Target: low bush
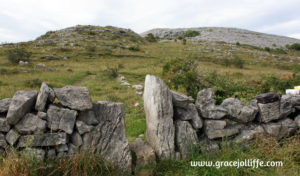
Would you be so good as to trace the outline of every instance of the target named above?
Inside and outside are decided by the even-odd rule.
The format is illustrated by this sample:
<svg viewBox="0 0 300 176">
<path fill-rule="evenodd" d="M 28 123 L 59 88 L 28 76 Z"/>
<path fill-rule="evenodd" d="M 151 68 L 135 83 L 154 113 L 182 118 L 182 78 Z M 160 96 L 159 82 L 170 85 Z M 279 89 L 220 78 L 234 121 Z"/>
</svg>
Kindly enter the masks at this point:
<svg viewBox="0 0 300 176">
<path fill-rule="evenodd" d="M 287 45 L 287 48 L 292 50 L 296 50 L 300 51 L 300 43 L 295 43 L 291 45 Z"/>
<path fill-rule="evenodd" d="M 238 68 L 242 68 L 240 69 L 244 68 L 245 61 L 242 59 L 238 57 L 235 57 L 232 64 L 236 67 Z"/>
<path fill-rule="evenodd" d="M 156 39 L 152 33 L 150 33 L 148 34 L 147 35 L 145 38 L 148 42 L 156 42 L 157 41 L 157 37 Z"/>
<path fill-rule="evenodd" d="M 188 30 L 184 33 L 184 37 L 195 37 L 200 35 L 200 32 L 193 30 Z"/>
<path fill-rule="evenodd" d="M 6 52 L 6 56 L 9 61 L 13 64 L 18 64 L 20 60 L 21 61 L 29 61 L 29 59 L 32 54 L 32 53 L 27 51 L 23 48 L 15 48 L 13 49 L 7 50 Z"/>
<path fill-rule="evenodd" d="M 31 80 L 27 80 L 24 82 L 24 86 L 32 88 L 39 87 L 40 87 L 40 86 L 42 83 L 43 82 L 39 79 L 29 79 Z"/>
</svg>

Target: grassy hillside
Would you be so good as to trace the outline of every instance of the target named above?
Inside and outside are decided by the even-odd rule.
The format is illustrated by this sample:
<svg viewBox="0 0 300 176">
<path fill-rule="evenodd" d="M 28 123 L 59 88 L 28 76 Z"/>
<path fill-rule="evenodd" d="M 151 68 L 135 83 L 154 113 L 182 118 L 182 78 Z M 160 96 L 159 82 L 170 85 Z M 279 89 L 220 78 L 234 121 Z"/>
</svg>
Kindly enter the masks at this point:
<svg viewBox="0 0 300 176">
<path fill-rule="evenodd" d="M 242 85 L 253 87 L 253 92 L 245 95 L 245 101 L 254 98 L 263 89 L 254 89 L 263 83 L 268 75 L 272 75 L 280 80 L 287 81 L 292 80 L 300 85 L 299 80 L 293 80 L 300 70 L 300 55 L 299 51 L 284 49 L 265 49 L 253 46 L 236 44 L 228 44 L 220 42 L 194 42 L 188 41 L 185 45 L 182 40 L 166 40 L 154 42 L 150 42 L 129 30 L 112 27 L 78 26 L 58 31 L 49 32 L 33 41 L 24 43 L 12 44 L 5 44 L 0 47 L 0 99 L 13 96 L 17 90 L 38 90 L 42 81 L 46 82 L 52 87 L 62 87 L 66 85 L 87 86 L 93 101 L 105 100 L 125 103 L 126 134 L 130 141 L 145 133 L 146 127 L 142 96 L 136 95 L 136 91 L 129 86 L 123 86 L 116 75 L 123 75 L 131 85 L 144 83 L 145 74 L 153 74 L 161 77 L 168 82 L 169 77 L 163 73 L 163 68 L 167 63 L 176 58 L 195 61 L 197 65 L 196 71 L 200 75 L 220 76 Z M 209 170 L 199 172 L 191 170 L 181 162 L 176 162 L 167 167 L 163 164 L 156 166 L 149 166 L 156 175 L 165 175 L 182 174 L 191 175 L 198 173 L 212 175 Z M 28 59 L 29 65 L 14 64 L 7 59 L 7 52 L 16 48 L 21 48 L 32 54 Z M 293 164 L 282 168 L 286 171 L 299 167 L 299 150 L 294 157 L 286 159 Z M 244 96 L 242 88 L 237 93 L 235 89 L 230 90 L 233 95 Z M 274 168 L 270 173 L 285 174 L 280 170 Z M 178 91 L 187 93 L 185 88 L 178 86 Z M 37 68 L 36 64 L 44 64 L 46 68 Z M 231 174 L 238 175 L 242 173 L 230 171 Z M 262 171 L 262 175 L 268 173 L 269 170 Z M 247 176 L 257 172 L 246 172 Z M 289 144 L 282 149 L 289 150 Z M 260 157 L 259 152 L 252 156 Z M 240 156 L 235 153 L 233 159 Z M 296 142 L 294 147 L 300 147 Z M 133 105 L 139 103 L 138 108 Z"/>
</svg>

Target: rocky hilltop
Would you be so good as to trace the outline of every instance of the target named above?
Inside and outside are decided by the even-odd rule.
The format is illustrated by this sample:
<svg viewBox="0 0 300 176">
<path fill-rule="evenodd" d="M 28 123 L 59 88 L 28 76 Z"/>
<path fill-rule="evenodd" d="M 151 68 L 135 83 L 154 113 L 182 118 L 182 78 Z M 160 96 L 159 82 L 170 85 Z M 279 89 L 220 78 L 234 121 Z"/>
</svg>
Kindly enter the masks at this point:
<svg viewBox="0 0 300 176">
<path fill-rule="evenodd" d="M 141 36 L 145 36 L 150 33 L 151 33 L 156 37 L 163 39 L 172 38 L 183 35 L 188 30 L 200 31 L 200 35 L 195 37 L 190 38 L 189 40 L 196 41 L 216 41 L 230 43 L 236 43 L 252 45 L 260 47 L 273 47 L 271 48 L 280 47 L 285 47 L 287 44 L 300 43 L 300 40 L 288 37 L 268 34 L 251 31 L 242 29 L 234 28 L 212 27 L 202 27 L 198 28 L 178 28 L 174 29 L 166 28 L 161 28 L 153 29 L 140 34 Z"/>
</svg>

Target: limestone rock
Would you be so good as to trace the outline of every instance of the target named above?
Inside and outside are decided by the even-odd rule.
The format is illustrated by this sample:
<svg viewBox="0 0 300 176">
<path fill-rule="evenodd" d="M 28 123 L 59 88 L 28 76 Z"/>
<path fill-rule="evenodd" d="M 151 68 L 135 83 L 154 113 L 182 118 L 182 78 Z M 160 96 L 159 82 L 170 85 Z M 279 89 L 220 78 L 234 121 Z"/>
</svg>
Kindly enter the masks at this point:
<svg viewBox="0 0 300 176">
<path fill-rule="evenodd" d="M 295 133 L 297 129 L 297 127 L 296 123 L 292 120 L 288 118 L 284 119 L 283 119 L 277 122 L 270 122 L 272 123 L 263 124 L 263 127 L 268 135 L 275 137 L 278 139 L 283 139 L 281 138 L 289 137 Z"/>
<path fill-rule="evenodd" d="M 18 133 L 19 132 L 17 132 L 13 129 L 11 129 L 6 135 L 6 141 L 12 146 L 16 143 L 20 136 Z"/>
<path fill-rule="evenodd" d="M 62 105 L 70 108 L 76 110 L 84 111 L 85 110 L 92 109 L 93 105 L 87 88 L 85 87 L 65 86 L 67 87 L 59 88 L 55 88 L 54 91 L 56 96 Z"/>
<path fill-rule="evenodd" d="M 143 86 L 141 85 L 133 85 L 132 88 L 137 89 L 135 90 L 142 91 L 143 90 Z"/>
<path fill-rule="evenodd" d="M 150 147 L 151 146 L 139 138 L 138 138 L 131 144 L 130 145 L 130 149 L 135 152 L 136 156 L 136 167 L 138 168 L 145 165 L 152 163 L 155 163 L 156 161 L 155 151 Z"/>
<path fill-rule="evenodd" d="M 254 106 L 248 105 L 250 106 L 245 106 L 245 104 L 241 101 L 237 99 L 233 98 L 227 98 L 222 102 L 221 106 L 225 108 L 227 111 L 231 119 L 236 120 L 234 121 L 245 123 L 250 122 L 254 120 L 258 111 L 258 108 Z"/>
<path fill-rule="evenodd" d="M 72 134 L 76 118 L 77 114 L 77 111 L 73 110 L 70 110 L 65 108 L 61 108 L 54 105 L 50 105 L 48 110 L 47 113 L 48 129 L 49 127 L 52 131 L 56 131 L 59 129 L 64 131 L 69 134 Z"/>
<path fill-rule="evenodd" d="M 68 150 L 68 145 L 66 144 L 61 144 L 63 145 L 59 145 L 57 148 L 57 151 L 60 152 L 67 152 Z"/>
<path fill-rule="evenodd" d="M 274 102 L 265 104 L 258 103 L 259 111 L 258 120 L 261 122 L 265 123 L 269 122 L 273 120 L 276 120 L 280 118 L 280 101 L 278 101 Z"/>
<path fill-rule="evenodd" d="M 245 125 L 239 124 L 231 125 L 227 125 L 227 122 L 223 120 L 204 120 L 205 133 L 209 139 L 213 139 L 225 137 L 228 137 L 239 133 L 240 131 L 244 126 Z"/>
<path fill-rule="evenodd" d="M 46 154 L 47 158 L 52 159 L 54 159 L 56 156 L 56 150 L 54 149 L 49 149 L 47 152 L 47 156 Z"/>
<path fill-rule="evenodd" d="M 13 125 L 17 124 L 20 119 L 31 110 L 35 102 L 37 95 L 37 91 L 17 91 L 13 97 L 10 104 L 7 115 L 7 122 L 12 125 Z"/>
<path fill-rule="evenodd" d="M 203 122 L 200 116 L 199 115 L 197 110 L 194 104 L 190 103 L 186 108 L 176 107 L 174 107 L 174 118 L 177 119 L 183 120 L 188 121 L 186 120 L 190 121 L 194 129 L 198 129 L 202 128 L 203 124 Z"/>
<path fill-rule="evenodd" d="M 280 117 L 278 118 L 282 119 L 287 117 L 293 112 L 292 97 L 293 96 L 288 95 L 284 95 L 281 97 L 280 104 Z"/>
<path fill-rule="evenodd" d="M 299 114 L 296 118 L 295 116 L 295 122 L 297 125 L 299 129 L 300 127 L 300 116 Z"/>
<path fill-rule="evenodd" d="M 214 153 L 220 150 L 220 146 L 219 145 L 216 141 L 212 140 L 209 139 L 205 137 L 206 138 L 202 138 L 199 142 L 200 149 L 202 153 Z"/>
<path fill-rule="evenodd" d="M 193 102 L 194 100 L 193 98 L 177 92 L 171 90 L 172 95 L 172 99 L 173 105 L 177 107 L 186 108 L 189 104 Z"/>
<path fill-rule="evenodd" d="M 37 115 L 40 119 L 47 120 L 47 113 L 43 112 L 38 112 Z"/>
<path fill-rule="evenodd" d="M 266 104 L 276 102 L 280 100 L 280 96 L 278 94 L 274 93 L 263 93 L 265 94 L 261 94 L 256 97 L 256 98 L 258 102 L 258 103 L 262 104 Z"/>
<path fill-rule="evenodd" d="M 131 153 L 129 147 L 128 140 L 126 137 L 125 127 L 124 112 L 124 105 L 121 103 L 115 103 L 104 101 L 99 102 L 95 103 L 93 108 L 97 119 L 100 123 L 89 133 L 85 133 L 83 136 L 83 143 L 82 148 L 85 149 L 91 147 L 103 156 L 104 159 L 122 169 L 122 170 L 130 172 L 132 163 Z"/>
<path fill-rule="evenodd" d="M 50 91 L 51 87 L 50 89 L 47 84 L 44 81 L 41 86 L 39 94 L 38 94 L 35 106 L 35 108 L 37 111 L 41 111 L 41 112 L 45 111 L 45 109 L 49 95 L 51 90 Z"/>
<path fill-rule="evenodd" d="M 15 125 L 15 127 L 19 133 L 23 134 L 38 133 L 43 133 L 46 129 L 46 121 L 42 120 L 43 119 L 37 118 L 39 117 L 33 114 L 29 113 L 23 118 L 23 119 L 19 121 L 17 125 Z"/>
<path fill-rule="evenodd" d="M 11 98 L 8 98 L 0 100 L 0 113 L 6 113 L 8 110 L 12 99 Z"/>
<path fill-rule="evenodd" d="M 214 101 L 214 97 L 215 97 L 213 89 L 209 88 L 210 89 L 205 89 L 198 92 L 196 104 L 196 106 L 199 112 L 203 118 L 212 119 L 221 119 L 227 115 L 227 110 L 221 106 L 219 106 L 215 105 Z"/>
<path fill-rule="evenodd" d="M 175 123 L 175 133 L 176 131 L 175 137 L 176 135 L 175 140 L 176 146 L 177 146 L 180 152 L 181 156 L 181 158 L 185 159 L 188 158 L 189 155 L 192 150 L 195 150 L 195 147 L 198 142 L 199 142 L 196 132 L 192 127 L 190 123 L 186 121 L 182 121 L 178 120 Z"/>
<path fill-rule="evenodd" d="M 5 137 L 5 135 L 1 133 L 0 134 L 0 149 L 1 147 L 5 149 L 7 147 L 7 143 Z"/>
<path fill-rule="evenodd" d="M 83 122 L 78 120 L 77 122 L 76 120 L 76 127 L 80 135 L 84 134 L 85 133 L 90 132 L 94 127 L 90 125 L 88 125 Z"/>
<path fill-rule="evenodd" d="M 87 124 L 88 125 L 97 125 L 99 123 L 97 119 L 95 118 L 95 114 L 93 110 L 87 110 L 85 111 L 80 111 L 78 116 L 77 120 L 79 120 Z"/>
<path fill-rule="evenodd" d="M 240 134 L 233 139 L 233 143 L 240 144 L 244 144 L 242 143 L 248 142 L 254 139 L 254 138 L 264 134 L 264 130 L 262 126 L 258 125 L 259 126 L 256 126 L 251 129 L 243 129 Z"/>
<path fill-rule="evenodd" d="M 7 122 L 6 118 L 0 118 L 0 132 L 8 132 L 10 130 L 10 126 Z"/>
<path fill-rule="evenodd" d="M 49 133 L 45 134 L 40 134 L 30 135 L 20 136 L 18 144 L 19 147 L 39 147 L 50 146 L 54 146 L 62 144 L 67 144 L 68 140 L 68 137 L 66 133 Z"/>
<path fill-rule="evenodd" d="M 31 159 L 44 160 L 45 156 L 45 151 L 43 149 L 31 148 L 26 148 L 24 151 L 25 157 L 29 159 Z"/>
<path fill-rule="evenodd" d="M 75 145 L 76 146 L 81 146 L 83 142 L 82 139 L 81 135 L 77 132 L 74 132 L 71 136 L 71 143 Z"/>
<path fill-rule="evenodd" d="M 209 88 L 210 89 L 204 89 L 200 91 L 199 91 L 197 95 L 196 106 L 200 113 L 202 117 L 207 118 L 209 117 L 209 114 L 208 107 L 214 106 L 214 97 L 215 97 L 213 89 Z"/>
<path fill-rule="evenodd" d="M 144 101 L 144 107 L 146 115 L 147 130 L 146 131 L 146 137 L 149 144 L 155 151 L 157 156 L 160 158 L 173 158 L 175 153 L 175 146 L 174 142 L 175 138 L 175 129 L 173 123 L 173 112 L 172 95 L 169 89 L 161 79 L 155 76 L 147 75 L 145 80 Z"/>
</svg>

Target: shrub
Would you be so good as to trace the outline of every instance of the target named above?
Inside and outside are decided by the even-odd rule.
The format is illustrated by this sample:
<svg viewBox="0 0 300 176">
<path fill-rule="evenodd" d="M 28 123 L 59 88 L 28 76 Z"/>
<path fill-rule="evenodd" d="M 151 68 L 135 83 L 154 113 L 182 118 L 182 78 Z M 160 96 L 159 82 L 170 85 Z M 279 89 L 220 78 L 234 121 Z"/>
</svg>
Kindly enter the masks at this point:
<svg viewBox="0 0 300 176">
<path fill-rule="evenodd" d="M 133 46 L 130 46 L 129 49 L 131 51 L 140 51 L 140 47 L 137 45 Z"/>
<path fill-rule="evenodd" d="M 157 40 L 152 33 L 148 33 L 150 34 L 146 34 L 148 35 L 145 37 L 148 42 L 156 42 Z"/>
<path fill-rule="evenodd" d="M 233 65 L 238 68 L 242 68 L 240 69 L 244 68 L 244 65 L 245 61 L 238 57 L 235 57 L 233 61 Z"/>
<path fill-rule="evenodd" d="M 197 66 L 195 60 L 191 59 L 181 59 L 177 58 L 170 61 L 166 63 L 163 67 L 163 74 L 169 81 L 167 82 L 169 86 L 174 88 L 177 89 L 182 88 L 191 96 L 196 97 L 199 89 L 198 80 L 198 75 L 196 70 Z"/>
<path fill-rule="evenodd" d="M 185 37 L 182 41 L 183 45 L 186 45 L 186 40 Z"/>
<path fill-rule="evenodd" d="M 20 60 L 25 61 L 29 61 L 29 59 L 32 53 L 31 52 L 27 52 L 24 48 L 15 48 L 13 49 L 7 50 L 6 52 L 6 56 L 9 61 L 13 64 L 18 64 Z"/>
<path fill-rule="evenodd" d="M 288 49 L 296 50 L 300 51 L 300 43 L 295 43 L 289 46 L 288 45 Z"/>
<path fill-rule="evenodd" d="M 200 34 L 200 32 L 193 30 L 188 30 L 184 33 L 184 37 L 193 37 L 201 35 Z"/>
<path fill-rule="evenodd" d="M 117 78 L 119 74 L 118 73 L 119 68 L 117 66 L 113 67 L 107 66 L 106 72 L 108 73 L 109 77 L 113 78 Z"/>
<path fill-rule="evenodd" d="M 240 43 L 238 42 L 235 43 L 237 44 L 235 45 L 240 46 Z"/>
</svg>

